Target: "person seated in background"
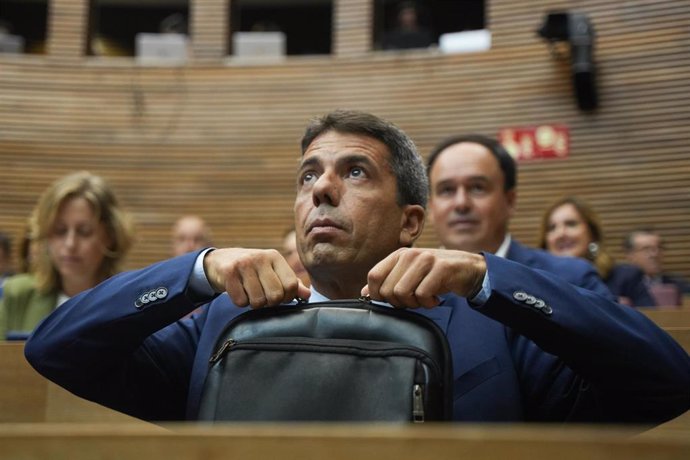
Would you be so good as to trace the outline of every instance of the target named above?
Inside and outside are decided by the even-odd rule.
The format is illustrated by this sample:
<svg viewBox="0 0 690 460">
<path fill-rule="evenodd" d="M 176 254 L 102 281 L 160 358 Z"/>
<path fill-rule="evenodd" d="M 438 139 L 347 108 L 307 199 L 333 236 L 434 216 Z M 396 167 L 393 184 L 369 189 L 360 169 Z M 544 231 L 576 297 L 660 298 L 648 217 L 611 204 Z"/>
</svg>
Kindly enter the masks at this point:
<svg viewBox="0 0 690 460">
<path fill-rule="evenodd" d="M 430 30 L 420 25 L 419 20 L 418 9 L 414 2 L 406 1 L 397 6 L 396 24 L 394 28 L 384 34 L 381 47 L 385 50 L 426 48 L 434 43 L 434 39 Z"/>
<path fill-rule="evenodd" d="M 295 229 L 291 227 L 285 234 L 283 241 L 282 254 L 290 267 L 305 286 L 310 286 L 309 274 L 307 272 L 300 258 L 297 247 L 297 242 Z"/>
<path fill-rule="evenodd" d="M 664 272 L 663 267 L 663 258 L 665 246 L 661 235 L 657 232 L 650 228 L 640 228 L 629 233 L 624 240 L 624 249 L 629 262 L 639 267 L 645 274 L 645 281 L 650 292 L 655 298 L 657 305 L 662 306 L 677 306 L 682 305 L 682 295 L 690 295 L 690 283 L 680 276 Z"/>
<path fill-rule="evenodd" d="M 427 171 L 430 186 L 429 215 L 438 238 L 444 248 L 476 253 L 485 252 L 534 268 L 548 271 L 575 285 L 615 299 L 590 264 L 578 260 L 567 261 L 543 251 L 525 247 L 509 234 L 509 223 L 515 211 L 517 195 L 517 166 L 514 159 L 502 145 L 494 139 L 477 134 L 451 136 L 439 142 L 430 152 L 427 162 Z"/>
<path fill-rule="evenodd" d="M 18 252 L 19 261 L 18 268 L 18 273 L 29 273 L 33 271 L 34 262 L 38 259 L 38 244 L 32 244 L 30 224 L 29 222 L 25 228 L 19 245 Z"/>
<path fill-rule="evenodd" d="M 119 265 L 133 242 L 133 236 L 128 217 L 121 208 L 114 193 L 102 178 L 86 172 L 77 172 L 58 179 L 42 194 L 31 216 L 32 245 L 38 244 L 40 248 L 35 263 L 33 274 L 19 274 L 7 280 L 3 297 L 0 301 L 0 333 L 3 340 L 9 332 L 20 334 L 29 332 L 45 317 L 68 299 L 94 286 L 118 272 Z"/>
<path fill-rule="evenodd" d="M 637 307 L 647 307 L 655 305 L 655 301 L 645 286 L 643 273 L 638 267 L 627 264 L 616 264 L 613 258 L 607 251 L 604 244 L 603 230 L 598 217 L 592 208 L 585 202 L 575 197 L 564 197 L 551 204 L 544 213 L 541 222 L 539 241 L 539 245 L 555 255 L 583 258 L 593 263 L 599 274 L 613 294 L 618 297 L 620 303 Z"/>
<path fill-rule="evenodd" d="M 14 274 L 12 267 L 12 259 L 11 240 L 9 236 L 4 233 L 0 232 L 0 296 L 2 292 L 2 287 L 7 278 Z"/>
<path fill-rule="evenodd" d="M 454 383 L 453 421 L 502 421 L 659 423 L 681 414 L 690 407 L 690 357 L 668 334 L 639 312 L 589 290 L 577 287 L 554 275 L 486 253 L 412 247 L 424 228 L 428 184 L 423 163 L 412 140 L 401 129 L 371 114 L 355 111 L 335 111 L 311 121 L 302 137 L 302 157 L 297 171 L 294 209 L 298 251 L 313 284 L 306 288 L 277 249 L 240 248 L 206 249 L 115 276 L 66 302 L 37 327 L 25 347 L 25 356 L 38 372 L 76 394 L 146 420 L 198 419 L 200 400 L 212 353 L 226 325 L 249 307 L 277 307 L 298 297 L 313 302 L 366 296 L 399 308 L 410 308 L 434 321 L 445 334 L 450 345 Z M 202 313 L 180 319 L 202 305 Z"/>
<path fill-rule="evenodd" d="M 211 231 L 205 220 L 201 217 L 196 215 L 187 215 L 179 218 L 173 225 L 171 235 L 171 255 L 178 256 L 194 251 L 212 246 L 212 242 Z"/>
<path fill-rule="evenodd" d="M 204 219 L 199 216 L 193 215 L 188 215 L 179 218 L 174 224 L 172 228 L 171 239 L 171 252 L 173 256 L 178 256 L 189 252 L 208 247 L 212 245 L 211 231 Z"/>
</svg>

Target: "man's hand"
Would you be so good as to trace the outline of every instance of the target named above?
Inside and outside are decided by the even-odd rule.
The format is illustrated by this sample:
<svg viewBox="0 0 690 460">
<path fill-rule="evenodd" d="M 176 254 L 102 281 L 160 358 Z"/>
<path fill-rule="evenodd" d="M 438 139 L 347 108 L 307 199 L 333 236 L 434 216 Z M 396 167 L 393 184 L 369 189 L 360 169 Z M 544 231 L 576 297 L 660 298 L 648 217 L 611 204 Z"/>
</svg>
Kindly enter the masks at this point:
<svg viewBox="0 0 690 460">
<path fill-rule="evenodd" d="M 420 306 L 430 308 L 439 304 L 438 296 L 450 292 L 470 299 L 480 291 L 486 271 L 486 263 L 483 256 L 462 251 L 418 248 L 400 248 L 374 266 L 368 275 L 368 284 L 362 290 L 362 295 L 369 295 L 372 299 L 385 301 L 397 307 L 415 308 Z"/>
<path fill-rule="evenodd" d="M 233 248 L 215 250 L 207 253 L 204 259 L 204 269 L 208 280 L 216 292 L 226 291 L 236 305 L 242 307 L 249 305 L 253 308 L 277 305 L 291 301 L 296 297 L 306 298 L 310 297 L 310 289 L 304 286 L 279 252 L 275 250 L 268 250 Z"/>
</svg>

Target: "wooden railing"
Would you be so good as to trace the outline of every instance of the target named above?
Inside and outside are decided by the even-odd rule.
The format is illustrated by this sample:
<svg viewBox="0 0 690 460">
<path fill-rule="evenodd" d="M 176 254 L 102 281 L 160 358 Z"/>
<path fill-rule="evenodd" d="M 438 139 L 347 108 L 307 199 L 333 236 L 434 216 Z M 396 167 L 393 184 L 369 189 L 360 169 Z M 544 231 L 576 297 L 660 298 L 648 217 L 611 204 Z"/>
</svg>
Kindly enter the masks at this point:
<svg viewBox="0 0 690 460">
<path fill-rule="evenodd" d="M 503 459 L 526 460 L 576 459 L 641 460 L 686 460 L 690 454 L 690 436 L 674 433 L 653 433 L 642 435 L 624 429 L 597 427 L 511 426 L 472 426 L 444 425 L 411 426 L 333 425 L 280 425 L 180 426 L 163 429 L 126 425 L 32 425 L 0 425 L 0 443 L 3 457 L 27 459 L 66 458 L 77 460 L 98 458 L 155 460 L 162 459 L 215 459 L 358 460 L 383 460 L 456 459 L 489 460 Z"/>
</svg>

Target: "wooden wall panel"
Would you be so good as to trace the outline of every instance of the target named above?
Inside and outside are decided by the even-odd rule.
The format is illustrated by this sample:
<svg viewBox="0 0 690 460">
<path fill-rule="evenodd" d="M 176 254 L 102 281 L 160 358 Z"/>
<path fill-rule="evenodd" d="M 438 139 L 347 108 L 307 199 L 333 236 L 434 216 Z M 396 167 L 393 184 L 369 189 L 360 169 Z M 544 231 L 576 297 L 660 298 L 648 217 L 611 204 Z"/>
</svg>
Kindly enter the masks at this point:
<svg viewBox="0 0 690 460">
<path fill-rule="evenodd" d="M 219 62 L 224 58 L 227 53 L 228 43 L 229 4 L 231 0 L 206 0 L 204 1 L 190 1 L 190 22 L 191 26 L 190 30 L 192 43 L 193 57 L 194 61 L 211 62 Z"/>
<path fill-rule="evenodd" d="M 372 49 L 373 31 L 373 4 L 372 0 L 333 0 L 334 7 L 333 34 L 333 55 L 340 56 L 357 55 L 366 53 Z"/>
<path fill-rule="evenodd" d="M 85 54 L 87 38 L 89 0 L 50 0 L 48 11 L 48 54 L 60 59 L 79 59 Z"/>
<path fill-rule="evenodd" d="M 277 247 L 285 228 L 290 225 L 299 139 L 308 118 L 338 107 L 366 109 L 396 122 L 413 137 L 425 155 L 437 141 L 450 134 L 472 132 L 496 135 L 500 127 L 561 123 L 570 127 L 571 155 L 566 159 L 520 164 L 518 211 L 511 228 L 515 236 L 527 244 L 535 244 L 542 210 L 557 196 L 574 193 L 590 201 L 601 215 L 610 247 L 618 257 L 624 232 L 641 225 L 654 225 L 668 238 L 667 268 L 690 277 L 690 165 L 688 152 L 690 109 L 690 53 L 690 4 L 682 0 L 610 2 L 601 0 L 532 2 L 490 0 L 488 15 L 494 47 L 486 53 L 447 55 L 432 51 L 368 52 L 370 2 L 336 2 L 334 56 L 292 57 L 277 65 L 212 65 L 171 68 L 140 67 L 127 60 L 88 59 L 80 63 L 35 57 L 0 59 L 0 228 L 18 236 L 39 192 L 57 176 L 76 169 L 88 169 L 107 177 L 135 216 L 140 237 L 127 266 L 138 267 L 168 256 L 168 230 L 177 215 L 194 211 L 210 220 L 218 245 Z M 578 112 L 570 84 L 569 63 L 554 59 L 535 31 L 547 9 L 572 8 L 587 12 L 596 30 L 601 108 L 594 113 Z M 423 245 L 437 245 L 430 225 L 419 242 Z M 211 51 L 212 33 L 195 45 Z M 55 4 L 78 4 L 80 0 L 55 0 Z"/>
</svg>

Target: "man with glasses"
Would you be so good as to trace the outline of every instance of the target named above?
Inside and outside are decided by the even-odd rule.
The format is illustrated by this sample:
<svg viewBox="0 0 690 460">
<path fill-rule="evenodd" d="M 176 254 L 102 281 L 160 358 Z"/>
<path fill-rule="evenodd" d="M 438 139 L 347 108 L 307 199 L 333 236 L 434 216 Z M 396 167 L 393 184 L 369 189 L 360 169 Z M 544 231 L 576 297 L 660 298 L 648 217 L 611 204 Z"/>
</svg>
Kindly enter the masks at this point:
<svg viewBox="0 0 690 460">
<path fill-rule="evenodd" d="M 649 291 L 654 297 L 658 306 L 677 306 L 682 305 L 682 295 L 690 295 L 690 284 L 679 276 L 663 272 L 663 261 L 664 245 L 662 237 L 655 231 L 649 228 L 635 230 L 629 233 L 624 241 L 624 247 L 629 262 L 640 267 L 645 273 Z"/>
</svg>

